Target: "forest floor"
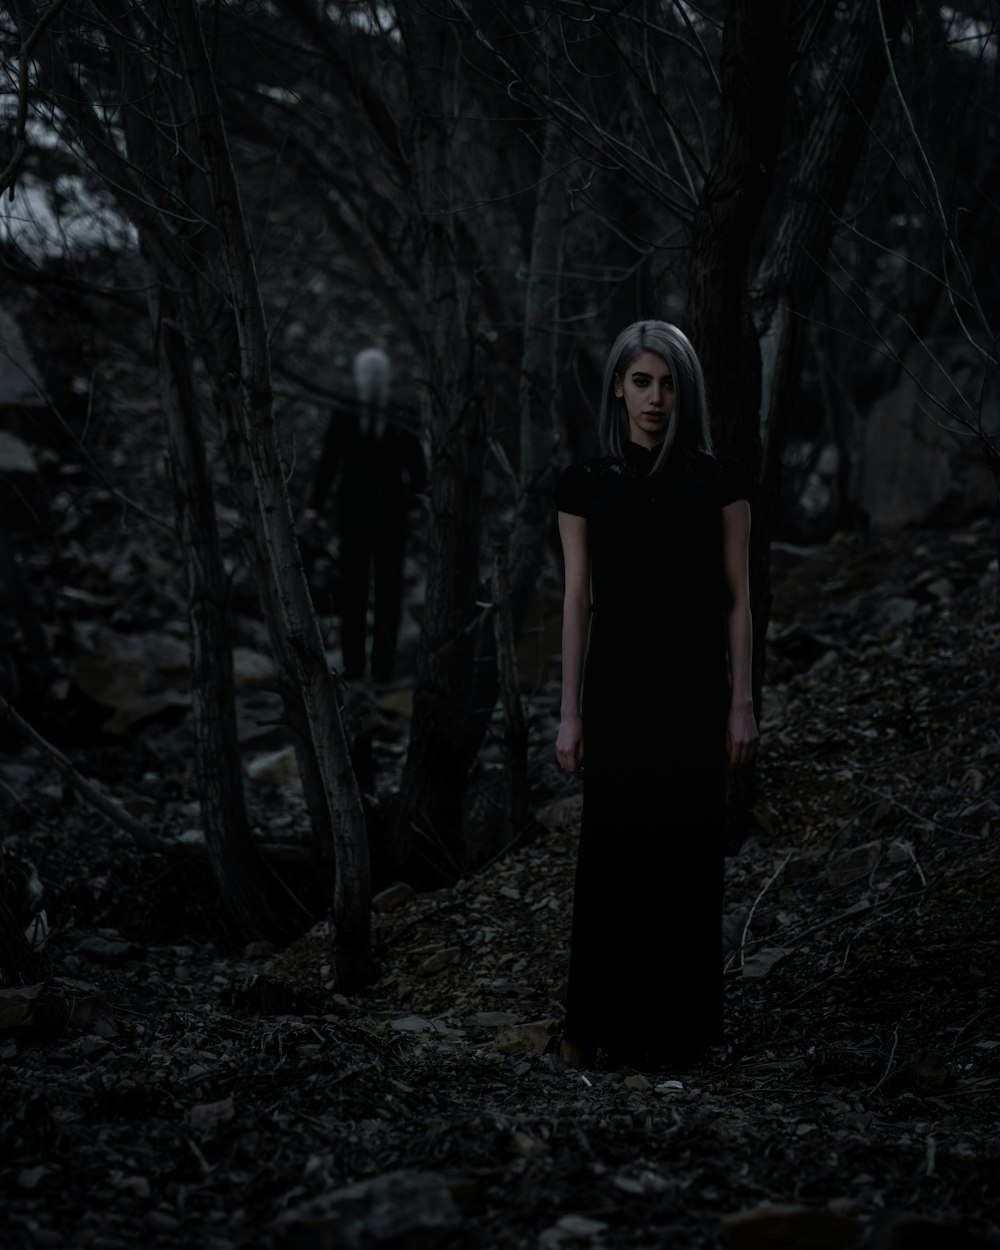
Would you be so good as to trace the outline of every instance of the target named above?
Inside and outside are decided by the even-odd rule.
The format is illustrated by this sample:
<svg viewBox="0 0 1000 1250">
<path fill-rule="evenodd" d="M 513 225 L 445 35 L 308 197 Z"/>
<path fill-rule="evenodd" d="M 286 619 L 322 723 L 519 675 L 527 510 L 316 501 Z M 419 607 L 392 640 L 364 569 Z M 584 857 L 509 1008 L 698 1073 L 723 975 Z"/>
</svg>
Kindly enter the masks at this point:
<svg viewBox="0 0 1000 1250">
<path fill-rule="evenodd" d="M 727 1045 L 690 1071 L 574 1070 L 558 1054 L 580 794 L 547 762 L 534 768 L 542 834 L 453 888 L 419 896 L 397 888 L 377 904 L 379 980 L 350 999 L 333 991 L 324 924 L 280 952 L 261 945 L 233 951 L 220 931 L 206 871 L 195 861 L 154 861 L 61 787 L 43 755 L 12 747 L 0 760 L 7 883 L 36 869 L 44 888 L 52 978 L 43 990 L 0 995 L 0 1237 L 6 1247 L 243 1247 L 360 1250 L 364 1247 L 701 1247 L 972 1246 L 1000 1236 L 1000 804 L 1000 618 L 993 528 L 983 523 L 956 530 L 845 537 L 809 550 L 779 546 L 755 830 L 727 867 Z M 73 752 L 75 761 L 148 821 L 195 822 L 181 721 Z M 303 825 L 301 800 L 288 782 L 258 793 L 257 812 L 268 838 Z M 535 759 L 550 760 L 555 700 L 543 684 L 530 704 Z M 398 761 L 404 697 L 377 704 L 376 747 Z M 650 996 L 670 994 L 670 964 L 684 953 L 667 951 Z"/>
</svg>

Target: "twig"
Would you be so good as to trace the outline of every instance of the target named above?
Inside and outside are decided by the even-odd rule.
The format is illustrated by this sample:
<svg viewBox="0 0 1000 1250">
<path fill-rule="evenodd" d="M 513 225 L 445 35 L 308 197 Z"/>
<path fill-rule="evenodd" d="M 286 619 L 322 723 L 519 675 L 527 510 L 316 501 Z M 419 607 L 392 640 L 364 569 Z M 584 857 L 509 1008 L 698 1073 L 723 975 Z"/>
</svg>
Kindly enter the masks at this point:
<svg viewBox="0 0 1000 1250">
<path fill-rule="evenodd" d="M 970 834 L 952 827 L 932 816 L 922 814 L 907 806 L 890 794 L 878 790 L 863 783 L 858 783 L 860 788 L 894 805 L 915 820 L 933 825 L 952 835 L 972 839 L 976 839 L 978 835 Z"/>
<path fill-rule="evenodd" d="M 747 936 L 752 919 L 759 902 L 787 864 L 792 856 L 790 851 L 775 870 L 755 899 L 750 909 L 743 928 L 739 950 L 739 961 L 741 973 L 744 969 L 744 952 L 747 941 Z"/>
<path fill-rule="evenodd" d="M 926 889 L 927 885 L 927 880 L 923 870 L 915 854 L 912 844 L 907 841 L 904 844 L 907 851 L 920 878 L 922 884 Z"/>
<path fill-rule="evenodd" d="M 195 1157 L 205 1175 L 209 1175 L 213 1171 L 213 1166 L 209 1164 L 204 1154 L 194 1140 L 189 1137 L 184 1138 Z"/>
<path fill-rule="evenodd" d="M 877 1091 L 885 1082 L 889 1076 L 893 1065 L 898 1042 L 898 1036 L 899 1032 L 898 1025 L 893 1034 L 893 1040 L 886 1068 L 880 1080 L 866 1091 L 869 1096 Z"/>
<path fill-rule="evenodd" d="M 70 784 L 84 799 L 121 829 L 130 835 L 139 846 L 146 850 L 163 851 L 165 847 L 161 840 L 147 831 L 145 827 L 131 816 L 117 800 L 102 793 L 96 786 L 77 771 L 66 756 L 21 717 L 4 696 L 0 695 L 0 709 L 32 744 L 44 753 Z"/>
<path fill-rule="evenodd" d="M 18 106 L 15 128 L 14 151 L 6 167 L 0 174 L 0 198 L 7 190 L 9 202 L 13 202 L 16 182 L 22 160 L 27 149 L 26 128 L 28 105 L 29 73 L 30 60 L 36 44 L 47 27 L 65 5 L 66 0 L 55 0 L 48 9 L 42 14 L 34 28 L 23 42 L 18 57 Z"/>
</svg>

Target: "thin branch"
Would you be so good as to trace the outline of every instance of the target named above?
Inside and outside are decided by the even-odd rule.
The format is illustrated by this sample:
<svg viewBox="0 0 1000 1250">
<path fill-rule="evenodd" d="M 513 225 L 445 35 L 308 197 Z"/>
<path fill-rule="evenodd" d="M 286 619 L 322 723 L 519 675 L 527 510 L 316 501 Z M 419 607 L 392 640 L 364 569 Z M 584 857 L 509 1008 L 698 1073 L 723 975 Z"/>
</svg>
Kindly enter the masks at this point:
<svg viewBox="0 0 1000 1250">
<path fill-rule="evenodd" d="M 5 714 L 26 739 L 46 755 L 73 788 L 80 794 L 82 798 L 133 839 L 144 850 L 161 851 L 165 849 L 162 841 L 147 831 L 145 827 L 128 813 L 118 800 L 105 795 L 90 781 L 80 774 L 65 755 L 22 718 L 4 696 L 0 693 L 0 711 Z"/>
<path fill-rule="evenodd" d="M 745 949 L 751 921 L 759 903 L 768 890 L 783 870 L 791 858 L 790 851 L 781 862 L 755 898 L 744 923 L 739 950 L 739 961 L 741 973 L 744 969 L 745 959 Z"/>
<path fill-rule="evenodd" d="M 9 203 L 14 201 L 16 179 L 27 148 L 26 131 L 28 107 L 30 58 L 43 33 L 66 4 L 66 0 L 53 0 L 52 4 L 42 15 L 28 37 L 23 42 L 18 55 L 18 107 L 15 125 L 15 141 L 13 154 L 7 166 L 0 174 L 0 199 L 7 190 Z"/>
<path fill-rule="evenodd" d="M 876 0 L 876 9 L 886 60 L 888 74 L 931 195 L 936 218 L 944 236 L 946 251 L 951 253 L 965 282 L 978 318 L 988 337 L 992 337 L 989 320 L 978 298 L 970 267 L 951 230 L 933 167 L 917 131 L 912 115 L 898 79 L 886 30 L 881 0 Z M 955 317 L 970 345 L 983 356 L 989 368 L 995 363 L 988 352 L 983 349 L 967 328 L 955 302 L 953 289 L 949 281 L 947 288 Z"/>
<path fill-rule="evenodd" d="M 898 1026 L 894 1029 L 893 1036 L 893 1040 L 885 1070 L 880 1080 L 866 1091 L 869 1096 L 875 1092 L 883 1085 L 890 1075 L 894 1061 L 898 1044 L 899 1032 Z"/>
</svg>

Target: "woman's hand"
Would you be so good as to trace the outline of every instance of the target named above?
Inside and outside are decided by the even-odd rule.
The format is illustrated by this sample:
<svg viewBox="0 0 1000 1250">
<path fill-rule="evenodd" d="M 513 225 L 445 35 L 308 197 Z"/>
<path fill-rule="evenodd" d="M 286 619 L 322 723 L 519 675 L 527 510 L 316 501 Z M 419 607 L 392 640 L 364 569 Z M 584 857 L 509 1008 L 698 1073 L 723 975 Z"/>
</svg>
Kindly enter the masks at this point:
<svg viewBox="0 0 1000 1250">
<path fill-rule="evenodd" d="M 731 706 L 728 719 L 726 744 L 730 766 L 739 766 L 750 762 L 756 757 L 759 735 L 753 712 L 752 703 Z"/>
<path fill-rule="evenodd" d="M 583 759 L 583 721 L 580 715 L 569 714 L 562 716 L 556 744 L 556 753 L 561 768 L 568 773 L 575 774 L 581 771 Z"/>
</svg>

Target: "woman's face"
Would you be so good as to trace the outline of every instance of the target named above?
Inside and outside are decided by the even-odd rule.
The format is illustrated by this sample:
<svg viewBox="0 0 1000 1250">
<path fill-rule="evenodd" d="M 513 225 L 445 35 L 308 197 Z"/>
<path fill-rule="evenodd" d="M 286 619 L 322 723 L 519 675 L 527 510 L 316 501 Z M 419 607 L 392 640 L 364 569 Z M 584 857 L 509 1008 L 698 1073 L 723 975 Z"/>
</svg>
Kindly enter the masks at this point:
<svg viewBox="0 0 1000 1250">
<path fill-rule="evenodd" d="M 624 400 L 628 417 L 630 439 L 646 447 L 652 447 L 662 442 L 666 436 L 675 401 L 674 381 L 669 367 L 661 356 L 647 351 L 632 361 L 623 372 L 615 376 L 615 395 Z"/>
</svg>

